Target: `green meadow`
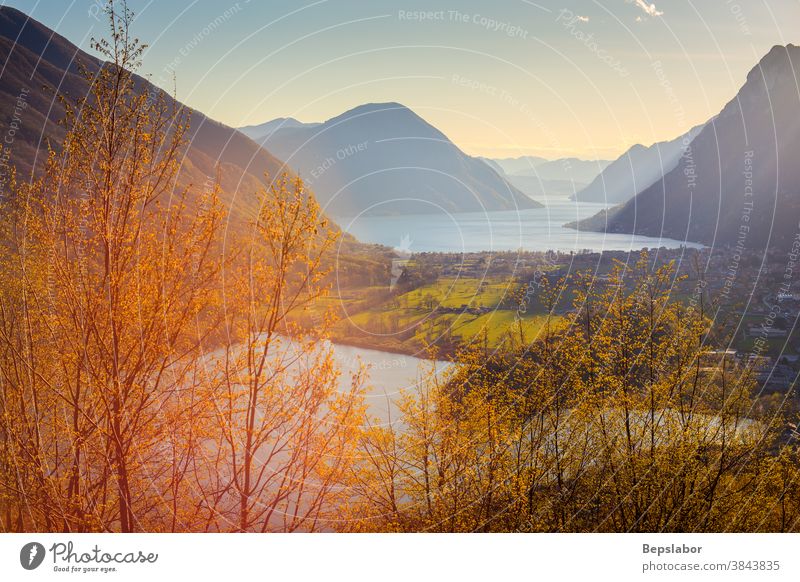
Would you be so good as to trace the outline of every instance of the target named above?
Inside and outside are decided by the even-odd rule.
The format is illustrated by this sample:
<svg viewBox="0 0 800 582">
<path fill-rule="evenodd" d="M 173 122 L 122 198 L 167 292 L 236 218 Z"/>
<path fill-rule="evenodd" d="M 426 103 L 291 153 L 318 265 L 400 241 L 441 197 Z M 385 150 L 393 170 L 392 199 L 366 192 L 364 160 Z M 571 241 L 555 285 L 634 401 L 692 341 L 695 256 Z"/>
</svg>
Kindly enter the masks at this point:
<svg viewBox="0 0 800 582">
<path fill-rule="evenodd" d="M 405 292 L 387 294 L 382 288 L 367 288 L 340 293 L 337 297 L 327 300 L 340 303 L 340 320 L 334 328 L 334 337 L 337 341 L 392 351 L 415 352 L 424 347 L 435 343 L 445 352 L 453 350 L 456 346 L 476 341 L 485 341 L 492 347 L 497 347 L 512 333 L 518 337 L 522 332 L 526 341 L 534 339 L 545 322 L 545 315 L 532 310 L 527 313 L 518 313 L 516 303 L 508 297 L 513 285 L 507 280 L 460 277 L 447 278 L 443 277 L 434 282 Z"/>
</svg>

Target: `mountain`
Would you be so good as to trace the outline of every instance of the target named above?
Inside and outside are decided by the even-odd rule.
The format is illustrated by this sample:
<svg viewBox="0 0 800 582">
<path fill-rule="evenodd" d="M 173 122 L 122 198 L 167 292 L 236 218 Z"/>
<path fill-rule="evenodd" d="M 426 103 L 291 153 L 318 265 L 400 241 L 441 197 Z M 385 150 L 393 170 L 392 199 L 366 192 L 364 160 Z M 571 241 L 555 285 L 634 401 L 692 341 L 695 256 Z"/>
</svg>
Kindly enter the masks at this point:
<svg viewBox="0 0 800 582">
<path fill-rule="evenodd" d="M 290 117 L 282 117 L 257 125 L 247 126 L 239 128 L 240 131 L 252 139 L 258 141 L 269 137 L 274 132 L 279 129 L 286 129 L 308 127 L 314 127 L 321 124 L 317 123 L 304 123 Z"/>
<path fill-rule="evenodd" d="M 685 134 L 673 140 L 656 143 L 648 147 L 637 143 L 616 160 L 610 164 L 587 186 L 574 196 L 577 201 L 616 204 L 625 202 L 654 183 L 677 166 L 680 158 L 687 150 L 691 142 L 700 132 L 704 125 L 698 125 Z"/>
<path fill-rule="evenodd" d="M 797 87 L 800 76 L 800 48 L 794 45 L 774 46 L 749 73 L 745 82 L 734 99 L 727 103 L 719 115 L 704 126 L 676 167 L 658 181 L 618 208 L 578 224 L 579 228 L 665 237 L 760 251 L 768 247 L 790 250 L 797 234 L 800 217 L 800 165 L 796 162 L 800 147 L 800 92 Z"/>
<path fill-rule="evenodd" d="M 581 190 L 610 163 L 606 160 L 582 160 L 575 158 L 566 158 L 550 160 L 534 156 L 521 156 L 523 157 L 498 159 L 480 158 L 491 166 L 510 183 L 530 197 L 537 199 L 574 197 L 576 193 Z"/>
<path fill-rule="evenodd" d="M 558 198 L 565 199 L 574 197 L 577 192 L 587 185 L 584 183 L 574 182 L 570 180 L 545 180 L 536 176 L 514 175 L 509 176 L 505 176 L 509 182 L 527 195 L 538 200 L 546 200 L 549 198 Z"/>
<path fill-rule="evenodd" d="M 611 160 L 584 160 L 572 157 L 549 160 L 534 156 L 523 156 L 515 158 L 494 159 L 490 161 L 501 168 L 507 176 L 520 176 L 535 177 L 542 180 L 572 182 L 583 185 L 589 183 L 610 164 Z"/>
<path fill-rule="evenodd" d="M 504 173 L 508 175 L 525 174 L 530 175 L 531 171 L 540 165 L 549 161 L 545 158 L 534 156 L 523 156 L 515 158 L 494 158 L 496 159 L 481 158 L 490 163 L 495 167 L 500 167 Z"/>
<path fill-rule="evenodd" d="M 479 157 L 479 159 L 488 165 L 500 175 L 502 176 L 506 175 L 504 168 L 496 161 L 492 159 L 484 157 Z"/>
<path fill-rule="evenodd" d="M 544 180 L 557 180 L 574 182 L 580 184 L 589 184 L 610 162 L 610 160 L 584 160 L 576 158 L 561 158 L 542 163 L 536 166 L 535 169 L 527 172 L 517 172 L 516 175 L 534 175 Z"/>
<path fill-rule="evenodd" d="M 479 159 L 466 155 L 442 133 L 408 108 L 398 103 L 379 103 L 359 106 L 321 124 L 276 128 L 259 142 L 297 171 L 311 187 L 327 212 L 334 216 L 346 217 L 361 214 L 399 215 L 523 209 L 539 206 Z"/>
<path fill-rule="evenodd" d="M 88 88 L 79 68 L 79 62 L 90 71 L 96 71 L 103 65 L 102 61 L 82 51 L 66 39 L 16 9 L 2 5 L 0 9 L 0 52 L 3 56 L 0 72 L 0 132 L 8 136 L 13 124 L 17 126 L 3 158 L 4 163 L 0 169 L 0 189 L 7 189 L 8 166 L 16 166 L 20 180 L 42 169 L 47 155 L 46 145 L 49 140 L 56 148 L 64 136 L 64 128 L 57 122 L 64 117 L 64 110 L 57 98 L 57 94 L 74 97 L 86 95 Z M 179 184 L 208 187 L 219 171 L 224 202 L 234 218 L 241 218 L 255 208 L 255 191 L 264 184 L 264 172 L 275 177 L 285 165 L 243 134 L 179 103 L 174 104 L 190 113 L 190 128 L 187 135 L 187 146 L 178 175 Z M 153 94 L 163 92 L 143 78 L 137 77 L 136 90 Z M 167 96 L 168 103 L 174 102 Z"/>
</svg>

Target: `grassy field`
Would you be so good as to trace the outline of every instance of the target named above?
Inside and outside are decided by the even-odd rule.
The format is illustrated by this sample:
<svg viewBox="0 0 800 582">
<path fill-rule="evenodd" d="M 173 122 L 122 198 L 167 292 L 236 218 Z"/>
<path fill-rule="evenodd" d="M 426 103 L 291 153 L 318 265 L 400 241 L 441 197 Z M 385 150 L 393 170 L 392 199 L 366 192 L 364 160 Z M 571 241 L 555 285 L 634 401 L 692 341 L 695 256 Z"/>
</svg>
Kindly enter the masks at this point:
<svg viewBox="0 0 800 582">
<path fill-rule="evenodd" d="M 418 307 L 424 304 L 427 300 L 432 299 L 440 306 L 446 308 L 456 308 L 464 306 L 493 308 L 500 304 L 505 294 L 511 290 L 508 281 L 490 281 L 467 278 L 442 278 L 435 284 L 424 286 L 404 294 L 398 298 L 401 304 L 413 307 Z"/>
<path fill-rule="evenodd" d="M 422 286 L 405 293 L 385 295 L 376 303 L 377 289 L 368 289 L 358 292 L 352 297 L 342 296 L 335 301 L 341 301 L 346 310 L 334 331 L 335 340 L 394 351 L 410 351 L 435 342 L 446 350 L 482 338 L 485 333 L 490 346 L 497 346 L 510 330 L 519 335 L 519 322 L 527 342 L 535 338 L 545 321 L 544 314 L 528 313 L 519 315 L 510 302 L 503 302 L 510 289 L 508 281 L 461 278 L 441 278 L 436 283 Z"/>
</svg>

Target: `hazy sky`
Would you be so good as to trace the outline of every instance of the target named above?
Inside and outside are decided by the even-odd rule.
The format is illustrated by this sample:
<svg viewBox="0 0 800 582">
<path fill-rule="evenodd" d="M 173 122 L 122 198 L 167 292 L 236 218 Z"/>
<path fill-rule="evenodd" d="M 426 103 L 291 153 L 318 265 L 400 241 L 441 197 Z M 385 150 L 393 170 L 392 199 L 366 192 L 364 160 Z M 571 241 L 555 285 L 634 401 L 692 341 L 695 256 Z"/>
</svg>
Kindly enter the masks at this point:
<svg viewBox="0 0 800 582">
<path fill-rule="evenodd" d="M 440 129 L 468 153 L 503 158 L 531 154 L 553 158 L 571 154 L 586 158 L 613 158 L 633 144 L 671 139 L 716 114 L 735 94 L 750 70 L 774 44 L 800 43 L 800 0 L 605 0 L 507 0 L 295 1 L 273 0 L 196 0 L 178 1 L 131 0 L 128 5 L 138 14 L 133 32 L 149 45 L 142 72 L 164 88 L 171 88 L 174 70 L 178 99 L 231 126 L 242 126 L 288 115 L 304 121 L 322 121 L 362 103 L 392 101 L 404 103 Z M 100 0 L 0 0 L 28 13 L 86 49 L 91 36 L 105 32 Z"/>
</svg>

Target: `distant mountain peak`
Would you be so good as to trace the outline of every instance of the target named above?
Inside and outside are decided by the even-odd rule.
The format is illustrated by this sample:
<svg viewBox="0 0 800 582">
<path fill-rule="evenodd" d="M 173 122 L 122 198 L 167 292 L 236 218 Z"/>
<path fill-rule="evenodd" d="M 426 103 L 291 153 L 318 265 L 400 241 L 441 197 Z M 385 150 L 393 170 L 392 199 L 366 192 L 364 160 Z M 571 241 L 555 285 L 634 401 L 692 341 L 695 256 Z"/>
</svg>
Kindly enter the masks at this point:
<svg viewBox="0 0 800 582">
<path fill-rule="evenodd" d="M 747 83 L 757 82 L 760 83 L 762 75 L 767 82 L 768 87 L 772 87 L 775 81 L 782 79 L 786 82 L 797 82 L 793 75 L 784 75 L 789 71 L 800 66 L 800 47 L 792 44 L 773 46 L 767 54 L 763 56 L 753 69 L 749 73 L 747 77 Z"/>
<path fill-rule="evenodd" d="M 795 56 L 793 54 L 800 54 L 800 47 L 791 43 L 786 45 L 775 45 L 760 59 L 759 64 L 761 66 L 768 66 L 777 63 L 783 64 L 787 57 Z"/>
<path fill-rule="evenodd" d="M 575 199 L 580 201 L 616 204 L 629 200 L 639 192 L 650 186 L 675 167 L 691 142 L 702 130 L 703 125 L 699 125 L 673 140 L 653 143 L 650 147 L 639 143 L 632 146 L 616 160 L 610 164 L 593 180 L 583 189 L 576 193 Z"/>
<path fill-rule="evenodd" d="M 408 117 L 416 119 L 421 119 L 414 111 L 402 104 L 395 102 L 387 102 L 383 103 L 370 103 L 359 105 L 348 110 L 325 121 L 326 124 L 336 123 L 340 121 L 375 115 L 395 117 Z"/>
<path fill-rule="evenodd" d="M 397 102 L 375 102 L 358 105 L 335 117 L 344 116 L 348 116 L 361 114 L 396 110 L 411 111 L 409 108 L 402 104 Z"/>
<path fill-rule="evenodd" d="M 261 141 L 267 138 L 276 131 L 284 129 L 295 129 L 307 127 L 314 127 L 321 124 L 317 123 L 304 123 L 292 117 L 280 117 L 260 124 L 241 127 L 237 129 L 255 141 Z"/>
</svg>

